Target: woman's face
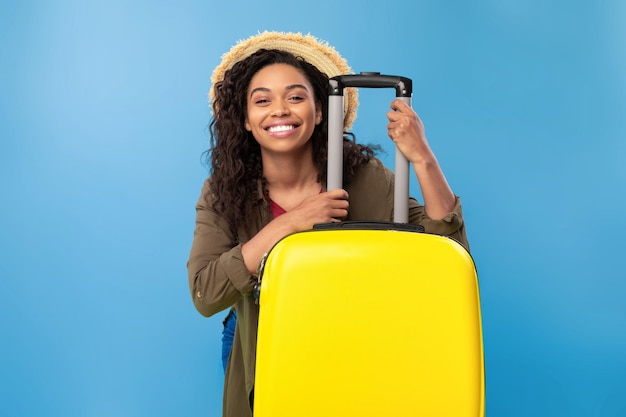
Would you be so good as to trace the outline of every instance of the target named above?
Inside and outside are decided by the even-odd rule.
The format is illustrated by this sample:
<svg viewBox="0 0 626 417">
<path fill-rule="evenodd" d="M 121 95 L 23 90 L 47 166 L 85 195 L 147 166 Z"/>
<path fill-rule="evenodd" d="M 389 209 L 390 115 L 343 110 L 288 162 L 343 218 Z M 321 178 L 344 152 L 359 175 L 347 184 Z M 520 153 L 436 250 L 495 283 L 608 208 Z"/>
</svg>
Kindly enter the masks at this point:
<svg viewBox="0 0 626 417">
<path fill-rule="evenodd" d="M 285 154 L 299 152 L 310 148 L 310 139 L 316 125 L 321 122 L 322 114 L 321 108 L 315 101 L 315 96 L 313 88 L 305 76 L 293 66 L 285 64 L 272 64 L 258 71 L 251 80 L 247 92 L 247 112 L 245 124 L 245 129 L 251 132 L 261 147 L 262 154 L 266 155 L 270 153 Z"/>
</svg>

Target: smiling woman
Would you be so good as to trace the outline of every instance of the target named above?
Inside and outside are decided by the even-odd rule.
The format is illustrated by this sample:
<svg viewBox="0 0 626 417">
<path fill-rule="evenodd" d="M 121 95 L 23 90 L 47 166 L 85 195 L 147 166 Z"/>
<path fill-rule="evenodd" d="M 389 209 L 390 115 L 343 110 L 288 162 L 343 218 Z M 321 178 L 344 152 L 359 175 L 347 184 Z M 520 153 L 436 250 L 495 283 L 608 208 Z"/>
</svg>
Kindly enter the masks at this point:
<svg viewBox="0 0 626 417">
<path fill-rule="evenodd" d="M 393 175 L 375 156 L 375 148 L 357 144 L 346 134 L 344 138 L 344 158 L 343 189 L 326 190 L 328 87 L 329 77 L 350 72 L 347 64 L 333 49 L 309 36 L 294 34 L 265 33 L 244 41 L 227 54 L 213 76 L 211 136 L 211 175 L 205 184 L 197 205 L 196 226 L 188 267 L 189 284 L 194 305 L 201 314 L 209 316 L 234 306 L 237 313 L 237 322 L 227 363 L 223 411 L 224 416 L 252 416 L 254 390 L 256 337 L 258 309 L 254 299 L 255 273 L 264 254 L 279 240 L 288 234 L 311 229 L 314 224 L 350 220 L 372 220 L 391 221 L 393 210 Z M 452 236 L 467 246 L 459 198 L 452 193 L 426 140 L 422 123 L 410 107 L 395 100 L 388 115 L 388 133 L 413 166 L 425 200 L 423 206 L 411 198 L 409 206 L 409 222 L 422 225 L 428 231 Z M 357 98 L 354 90 L 346 99 L 344 128 L 349 130 L 356 113 Z"/>
</svg>

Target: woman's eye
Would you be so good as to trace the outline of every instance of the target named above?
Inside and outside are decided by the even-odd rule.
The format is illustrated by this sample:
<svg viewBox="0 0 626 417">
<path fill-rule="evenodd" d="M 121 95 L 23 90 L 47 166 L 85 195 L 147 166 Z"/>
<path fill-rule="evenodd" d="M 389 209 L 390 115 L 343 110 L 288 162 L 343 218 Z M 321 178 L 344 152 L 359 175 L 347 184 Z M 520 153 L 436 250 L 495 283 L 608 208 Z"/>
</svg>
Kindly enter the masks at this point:
<svg viewBox="0 0 626 417">
<path fill-rule="evenodd" d="M 304 100 L 304 97 L 300 96 L 296 96 L 298 95 L 290 97 L 290 100 L 293 101 L 298 102 Z"/>
<path fill-rule="evenodd" d="M 269 103 L 269 100 L 264 98 L 261 98 L 254 100 L 254 103 L 258 105 L 263 105 Z"/>
</svg>

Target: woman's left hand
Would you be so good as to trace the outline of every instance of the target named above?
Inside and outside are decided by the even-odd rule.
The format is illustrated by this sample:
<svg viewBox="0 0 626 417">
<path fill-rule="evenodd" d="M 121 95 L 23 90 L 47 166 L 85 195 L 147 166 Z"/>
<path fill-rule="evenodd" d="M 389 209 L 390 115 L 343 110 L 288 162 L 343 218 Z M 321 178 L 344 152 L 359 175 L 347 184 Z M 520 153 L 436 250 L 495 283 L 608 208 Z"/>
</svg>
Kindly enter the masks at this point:
<svg viewBox="0 0 626 417">
<path fill-rule="evenodd" d="M 392 111 L 387 112 L 389 122 L 387 126 L 389 137 L 394 141 L 401 152 L 412 164 L 421 188 L 426 212 L 431 219 L 441 219 L 455 208 L 456 199 L 425 137 L 424 125 L 414 110 L 402 100 L 396 99 L 391 104 Z"/>
<path fill-rule="evenodd" d="M 387 127 L 389 136 L 396 144 L 402 153 L 410 162 L 415 163 L 425 162 L 432 159 L 433 155 L 426 139 L 424 126 L 421 120 L 415 111 L 406 103 L 399 99 L 395 99 L 391 104 L 391 110 L 387 114 L 389 121 Z"/>
</svg>

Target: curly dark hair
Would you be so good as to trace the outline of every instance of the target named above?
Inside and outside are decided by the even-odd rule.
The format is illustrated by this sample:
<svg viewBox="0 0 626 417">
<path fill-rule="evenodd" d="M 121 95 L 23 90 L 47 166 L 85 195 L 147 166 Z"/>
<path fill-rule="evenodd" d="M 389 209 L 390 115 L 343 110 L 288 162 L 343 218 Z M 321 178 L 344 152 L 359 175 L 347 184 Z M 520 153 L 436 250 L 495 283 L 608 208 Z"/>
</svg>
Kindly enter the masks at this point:
<svg viewBox="0 0 626 417">
<path fill-rule="evenodd" d="M 328 113 L 328 77 L 314 66 L 303 59 L 285 51 L 269 49 L 260 49 L 248 58 L 238 62 L 225 73 L 224 80 L 214 85 L 213 117 L 209 126 L 211 145 L 207 153 L 207 163 L 210 158 L 211 175 L 208 182 L 212 193 L 220 198 L 213 198 L 213 209 L 227 218 L 232 231 L 236 233 L 238 225 L 247 217 L 259 202 L 258 197 L 258 183 L 260 179 L 265 190 L 260 147 L 252 134 L 244 128 L 247 111 L 247 90 L 253 76 L 264 67 L 274 64 L 288 64 L 302 72 L 311 84 L 314 90 L 316 102 L 322 103 L 322 121 L 315 128 L 311 138 L 313 147 L 313 160 L 318 172 L 318 181 L 326 182 Z M 380 148 L 372 145 L 365 146 L 355 143 L 352 133 L 344 133 L 344 184 L 348 183 L 360 165 L 368 162 Z"/>
</svg>

